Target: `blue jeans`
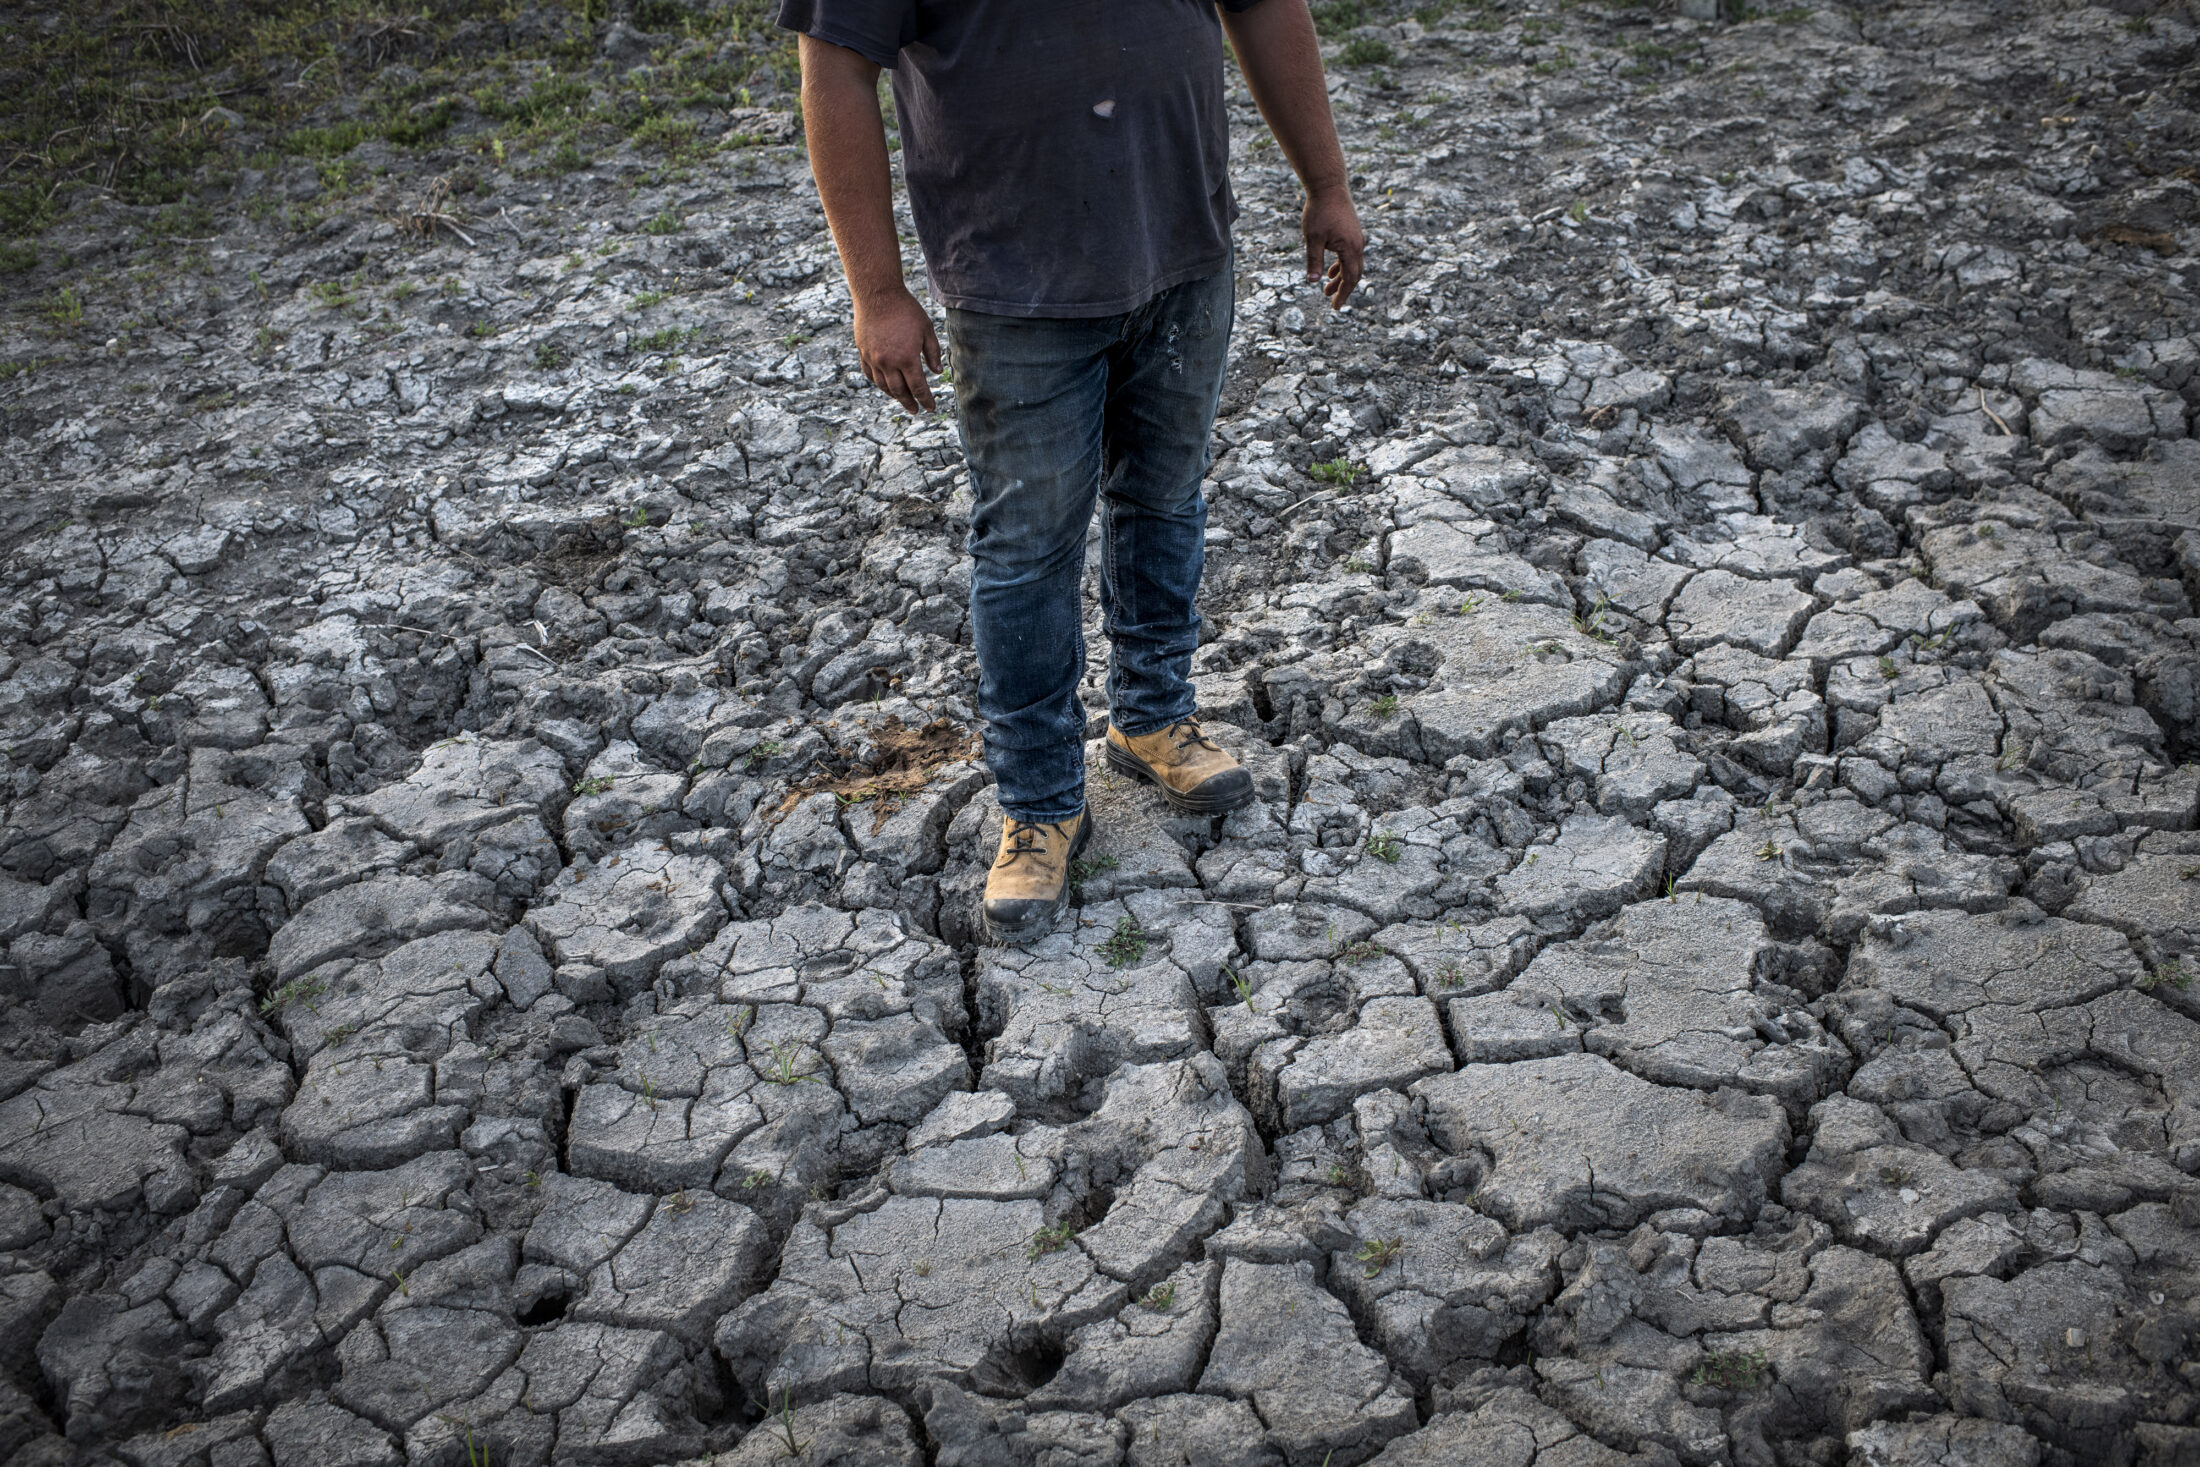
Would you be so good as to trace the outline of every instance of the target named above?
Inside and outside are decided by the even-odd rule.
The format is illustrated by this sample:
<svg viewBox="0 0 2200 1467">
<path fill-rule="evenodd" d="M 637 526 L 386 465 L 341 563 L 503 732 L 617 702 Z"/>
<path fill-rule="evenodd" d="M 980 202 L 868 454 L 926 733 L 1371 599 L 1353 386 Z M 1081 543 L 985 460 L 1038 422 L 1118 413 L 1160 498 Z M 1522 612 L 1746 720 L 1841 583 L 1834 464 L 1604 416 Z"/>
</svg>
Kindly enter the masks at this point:
<svg viewBox="0 0 2200 1467">
<path fill-rule="evenodd" d="M 1099 318 L 1025 318 L 949 310 L 948 329 L 960 430 L 975 497 L 967 545 L 973 558 L 972 616 L 986 757 L 1005 813 L 1022 822 L 1052 823 L 1084 809 L 1084 709 L 1077 692 L 1085 667 L 1082 596 L 1085 541 L 1097 498 L 1104 503 L 1100 597 L 1112 650 L 1108 691 L 1112 722 L 1128 736 L 1148 735 L 1195 713 L 1188 674 L 1200 626 L 1194 604 L 1202 575 L 1206 508 L 1202 492 L 1234 313 L 1234 273 L 1228 266 L 1211 277 L 1174 286 L 1134 312 Z"/>
</svg>

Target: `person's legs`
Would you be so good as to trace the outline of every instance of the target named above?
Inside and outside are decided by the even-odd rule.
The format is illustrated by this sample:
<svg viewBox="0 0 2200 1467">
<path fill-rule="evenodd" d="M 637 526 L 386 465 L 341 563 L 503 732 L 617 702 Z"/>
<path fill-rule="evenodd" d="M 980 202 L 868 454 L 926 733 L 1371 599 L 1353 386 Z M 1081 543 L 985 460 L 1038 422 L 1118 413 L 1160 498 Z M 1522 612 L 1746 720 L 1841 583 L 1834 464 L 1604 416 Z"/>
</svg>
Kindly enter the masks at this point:
<svg viewBox="0 0 2200 1467">
<path fill-rule="evenodd" d="M 974 499 L 968 542 L 973 561 L 971 608 L 986 756 L 1005 813 L 1021 823 L 1050 824 L 1071 819 L 1084 808 L 1084 708 L 1076 693 L 1084 668 L 1082 585 L 1084 543 L 1100 481 L 1102 429 L 1109 377 L 1109 349 L 1121 336 L 1123 317 L 1083 320 L 1019 318 L 950 310 L 948 327 L 958 418 Z"/>
<path fill-rule="evenodd" d="M 1226 365 L 1234 308 L 1234 271 L 1227 266 L 1214 276 L 1173 287 L 1130 317 L 1119 345 L 1109 355 L 1104 440 L 1106 471 L 1102 488 L 1105 531 L 1101 595 L 1112 651 L 1108 689 L 1113 725 L 1134 739 L 1192 718 L 1197 708 L 1188 673 L 1200 626 L 1195 604 L 1203 570 L 1206 509 L 1200 484 L 1211 461 L 1211 435 Z"/>
</svg>

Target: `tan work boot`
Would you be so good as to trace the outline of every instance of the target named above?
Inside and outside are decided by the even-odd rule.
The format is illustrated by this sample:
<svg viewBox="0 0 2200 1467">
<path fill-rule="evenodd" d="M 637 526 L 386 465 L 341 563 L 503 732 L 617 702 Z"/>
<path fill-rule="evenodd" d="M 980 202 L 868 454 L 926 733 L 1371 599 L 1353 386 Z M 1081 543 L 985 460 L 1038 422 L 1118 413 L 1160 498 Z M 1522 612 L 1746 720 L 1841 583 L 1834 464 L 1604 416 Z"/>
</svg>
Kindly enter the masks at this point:
<svg viewBox="0 0 2200 1467">
<path fill-rule="evenodd" d="M 1131 738 L 1110 724 L 1106 741 L 1106 761 L 1110 768 L 1158 786 L 1167 802 L 1177 810 L 1191 814 L 1221 815 L 1247 804 L 1254 794 L 1250 774 L 1230 755 L 1202 733 L 1196 719 L 1186 719 L 1152 734 Z"/>
<path fill-rule="evenodd" d="M 987 880 L 981 911 L 989 938 L 996 943 L 1017 943 L 1045 935 L 1067 906 L 1071 864 L 1091 841 L 1094 826 L 1089 810 L 1056 824 L 1029 824 L 1006 818 L 1000 848 Z"/>
</svg>

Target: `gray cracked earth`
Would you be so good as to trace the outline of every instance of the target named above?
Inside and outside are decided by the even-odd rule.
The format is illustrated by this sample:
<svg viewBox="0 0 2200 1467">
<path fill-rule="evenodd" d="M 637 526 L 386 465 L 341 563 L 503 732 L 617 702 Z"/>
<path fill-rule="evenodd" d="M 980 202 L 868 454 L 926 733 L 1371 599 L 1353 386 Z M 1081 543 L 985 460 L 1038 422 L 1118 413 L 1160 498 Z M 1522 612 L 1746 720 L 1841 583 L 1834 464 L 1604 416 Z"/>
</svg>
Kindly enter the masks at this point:
<svg viewBox="0 0 2200 1467">
<path fill-rule="evenodd" d="M 366 211 L 297 239 L 231 219 L 172 310 L 108 353 L 46 365 L 9 387 L 0 671 L 0 1454 L 15 1462 L 377 1467 L 404 1463 L 1265 1464 L 1992 1466 L 2200 1461 L 2200 832 L 2200 492 L 2195 30 L 2180 13 L 1929 2 L 1717 29 L 1636 11 L 1486 12 L 1388 28 L 1393 68 L 1339 71 L 1334 93 L 1375 241 L 1366 295 L 1333 319 L 1299 282 L 1291 180 L 1238 92 L 1239 324 L 1213 474 L 1202 705 L 1258 777 L 1259 801 L 1222 822 L 1183 820 L 1096 772 L 1100 832 L 1072 919 L 1026 951 L 980 946 L 972 906 L 1000 816 L 971 753 L 963 477 L 948 420 L 903 418 L 853 372 L 842 291 L 799 149 L 751 148 L 673 186 L 618 158 L 567 180 L 495 178 L 495 207 L 422 245 Z M 330 309 L 317 284 L 448 281 L 376 331 Z"/>
</svg>

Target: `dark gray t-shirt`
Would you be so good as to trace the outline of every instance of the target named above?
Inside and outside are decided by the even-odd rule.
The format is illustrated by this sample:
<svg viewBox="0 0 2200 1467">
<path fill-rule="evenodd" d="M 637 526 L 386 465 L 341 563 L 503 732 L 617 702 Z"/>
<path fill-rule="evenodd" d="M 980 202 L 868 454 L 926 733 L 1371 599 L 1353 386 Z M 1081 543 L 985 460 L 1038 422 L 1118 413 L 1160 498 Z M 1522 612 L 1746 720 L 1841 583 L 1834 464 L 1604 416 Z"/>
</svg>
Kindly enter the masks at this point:
<svg viewBox="0 0 2200 1467">
<path fill-rule="evenodd" d="M 1210 275 L 1225 265 L 1235 207 L 1229 188 L 1220 27 L 1214 4 L 1237 13 L 1259 0 L 780 0 L 779 25 L 858 52 L 892 72 L 906 182 L 935 297 L 953 308 L 1017 316 L 1090 317 L 1131 311 L 1173 285 Z"/>
</svg>

